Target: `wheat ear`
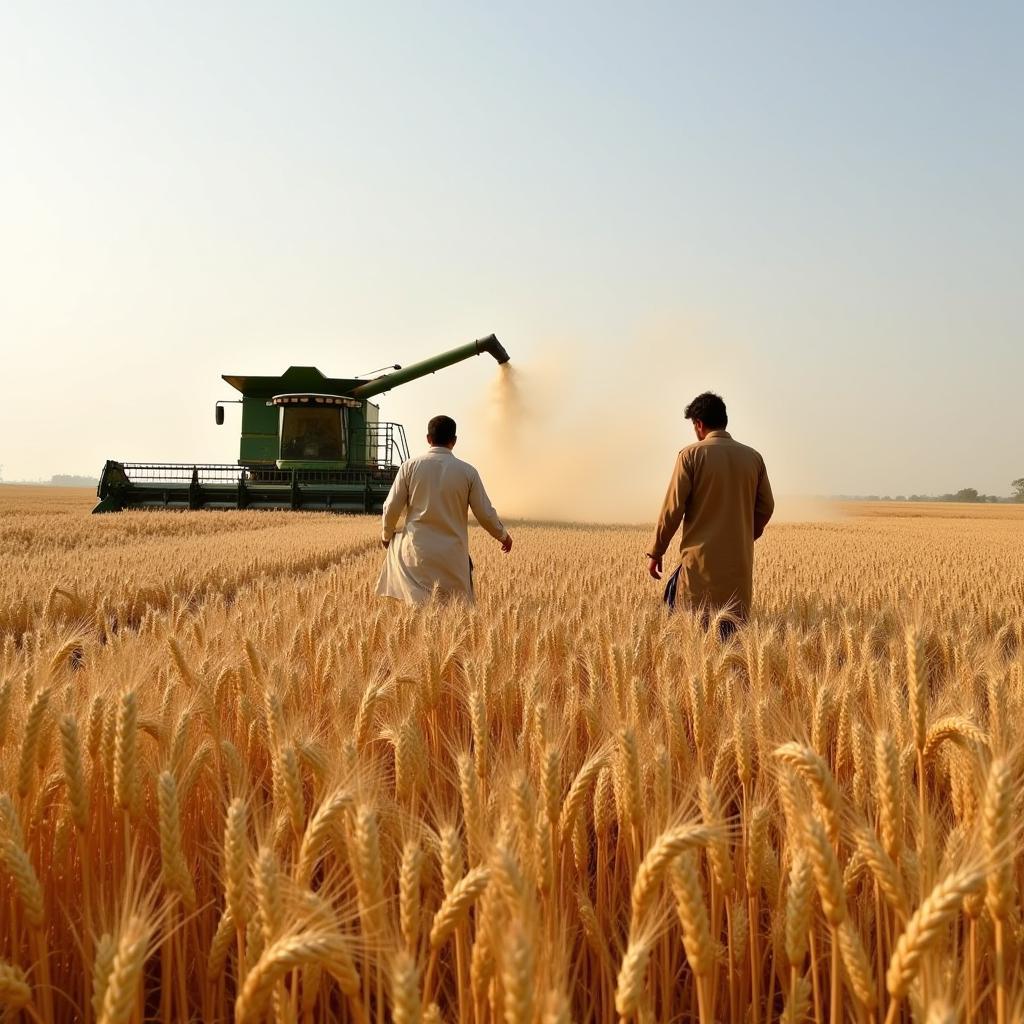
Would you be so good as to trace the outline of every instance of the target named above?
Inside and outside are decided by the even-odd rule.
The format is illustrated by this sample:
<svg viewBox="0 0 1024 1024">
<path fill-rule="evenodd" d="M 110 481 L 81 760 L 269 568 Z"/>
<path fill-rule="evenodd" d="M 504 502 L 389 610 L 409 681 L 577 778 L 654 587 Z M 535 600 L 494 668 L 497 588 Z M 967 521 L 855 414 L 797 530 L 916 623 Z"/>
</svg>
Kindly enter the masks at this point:
<svg viewBox="0 0 1024 1024">
<path fill-rule="evenodd" d="M 950 715 L 935 720 L 928 730 L 924 750 L 924 757 L 926 761 L 934 757 L 943 743 L 948 741 L 964 747 L 973 744 L 983 747 L 988 745 L 988 735 L 968 717 L 961 715 Z"/>
<path fill-rule="evenodd" d="M 408 840 L 403 847 L 399 875 L 399 905 L 400 931 L 407 950 L 412 952 L 416 949 L 420 933 L 420 914 L 423 855 L 419 843 L 415 840 Z"/>
<path fill-rule="evenodd" d="M 834 845 L 838 842 L 840 829 L 841 797 L 834 778 L 824 759 L 814 750 L 795 742 L 789 742 L 775 749 L 775 756 L 784 764 L 794 769 L 810 787 L 823 817 L 829 842 Z"/>
<path fill-rule="evenodd" d="M 0 1006 L 16 1013 L 30 1004 L 32 1000 L 32 991 L 21 968 L 0 960 Z"/>
<path fill-rule="evenodd" d="M 837 934 L 842 960 L 854 994 L 865 1010 L 872 1012 L 877 1004 L 877 992 L 871 966 L 859 933 L 851 920 L 847 917 L 838 928 Z"/>
<path fill-rule="evenodd" d="M 419 986 L 419 974 L 413 957 L 406 951 L 400 951 L 392 958 L 390 975 L 392 1003 L 392 1019 L 395 1024 L 421 1024 L 421 1004 Z"/>
<path fill-rule="evenodd" d="M 168 770 L 159 775 L 157 790 L 158 794 L 159 824 L 162 872 L 164 882 L 169 890 L 179 894 L 188 910 L 194 909 L 196 899 L 194 883 L 184 858 L 177 787 L 174 777 Z"/>
<path fill-rule="evenodd" d="M 891 958 L 886 977 L 888 991 L 894 1001 L 905 997 L 917 974 L 924 954 L 941 936 L 946 926 L 959 912 L 965 897 L 981 889 L 985 881 L 984 872 L 968 867 L 942 880 L 922 902 L 911 918 L 899 939 Z"/>
<path fill-rule="evenodd" d="M 731 895 L 735 889 L 736 882 L 729 842 L 725 828 L 725 820 L 718 794 L 710 779 L 702 777 L 699 784 L 699 800 L 702 818 L 705 825 L 714 830 L 714 835 L 708 845 L 708 856 L 717 885 L 724 895 Z"/>
<path fill-rule="evenodd" d="M 896 866 L 874 833 L 867 826 L 858 826 L 855 832 L 856 840 L 856 851 L 870 869 L 887 903 L 905 920 L 908 915 L 907 900 L 903 881 Z"/>
<path fill-rule="evenodd" d="M 479 780 L 474 768 L 472 758 L 463 751 L 458 758 L 459 787 L 466 832 L 469 864 L 474 865 L 480 861 L 484 830 L 484 815 L 481 798 Z"/>
<path fill-rule="evenodd" d="M 105 932 L 97 941 L 93 958 L 92 973 L 91 1003 L 94 1017 L 98 1020 L 101 1015 L 113 962 L 117 949 L 117 944 L 112 935 Z"/>
<path fill-rule="evenodd" d="M 588 794 L 607 762 L 607 752 L 602 749 L 588 757 L 575 776 L 562 806 L 559 818 L 559 830 L 563 841 L 569 836 L 579 813 L 585 802 Z"/>
<path fill-rule="evenodd" d="M 446 897 L 434 917 L 430 935 L 430 944 L 433 949 L 440 947 L 465 918 L 474 902 L 481 896 L 490 881 L 491 873 L 487 867 L 479 866 L 470 870 L 455 886 L 450 894 Z"/>
<path fill-rule="evenodd" d="M 620 731 L 618 738 L 618 757 L 616 763 L 615 779 L 618 796 L 617 804 L 622 815 L 622 827 L 627 828 L 631 827 L 638 832 L 642 821 L 642 806 L 641 777 L 637 744 L 635 732 L 628 728 Z"/>
<path fill-rule="evenodd" d="M 879 820 L 882 842 L 886 852 L 894 861 L 898 861 L 902 848 L 901 778 L 899 767 L 899 755 L 892 737 L 888 733 L 882 732 L 876 736 L 875 753 L 875 771 L 878 796 Z"/>
<path fill-rule="evenodd" d="M 13 698 L 13 682 L 10 678 L 0 683 L 0 751 L 4 748 L 8 735 L 8 728 L 10 717 L 10 710 Z"/>
<path fill-rule="evenodd" d="M 319 859 L 344 810 L 352 806 L 352 796 L 345 790 L 337 790 L 322 802 L 310 820 L 303 835 L 295 868 L 295 879 L 302 885 L 309 885 Z"/>
<path fill-rule="evenodd" d="M 255 863 L 254 878 L 263 944 L 265 948 L 275 940 L 283 924 L 283 914 L 279 876 L 279 866 L 273 851 L 268 847 L 260 847 Z"/>
<path fill-rule="evenodd" d="M 811 862 L 805 850 L 799 848 L 794 854 L 790 867 L 789 882 L 785 909 L 784 940 L 787 959 L 791 967 L 798 968 L 802 967 L 808 948 L 808 936 L 810 928 L 813 882 Z"/>
<path fill-rule="evenodd" d="M 986 904 L 994 920 L 1005 920 L 1009 915 L 1013 902 L 1014 878 L 1014 863 L 1010 846 L 1010 836 L 1013 808 L 1013 774 L 1007 759 L 997 758 L 991 764 L 987 777 L 983 810 L 983 836 L 986 859 Z"/>
<path fill-rule="evenodd" d="M 694 975 L 698 978 L 706 977 L 711 973 L 714 961 L 714 953 L 707 910 L 693 852 L 685 851 L 674 860 L 669 869 L 669 877 L 683 934 L 684 949 Z"/>
<path fill-rule="evenodd" d="M 355 970 L 347 945 L 339 934 L 333 931 L 312 931 L 284 937 L 269 945 L 246 976 L 237 998 L 235 1007 L 237 1024 L 256 1019 L 264 1012 L 275 986 L 289 971 L 307 964 L 319 964 L 336 979 L 343 993 L 351 998 L 357 995 L 359 990 L 359 977 Z"/>
<path fill-rule="evenodd" d="M 293 745 L 285 745 L 279 749 L 277 757 L 277 769 L 280 779 L 280 790 L 284 798 L 284 810 L 287 814 L 293 831 L 296 837 L 301 837 L 305 829 L 305 809 L 302 779 L 296 751 Z"/>
<path fill-rule="evenodd" d="M 135 1006 L 151 933 L 150 927 L 140 915 L 133 915 L 127 922 L 119 937 L 111 963 L 98 1024 L 124 1024 L 131 1019 Z"/>
<path fill-rule="evenodd" d="M 211 944 L 207 959 L 207 980 L 212 981 L 218 980 L 223 974 L 232 943 L 235 939 L 238 930 L 230 910 L 226 909 L 220 916 Z"/>
<path fill-rule="evenodd" d="M 366 929 L 370 934 L 379 936 L 383 929 L 384 913 L 384 887 L 380 853 L 378 820 L 375 811 L 365 804 L 357 807 L 353 835 L 353 864 L 360 915 Z"/>
<path fill-rule="evenodd" d="M 45 688 L 35 694 L 29 709 L 24 728 L 24 734 L 20 751 L 18 774 L 18 795 L 25 800 L 31 789 L 37 755 L 49 705 L 50 690 Z"/>
<path fill-rule="evenodd" d="M 247 812 L 245 802 L 236 796 L 229 805 L 226 816 L 224 835 L 224 881 L 226 906 L 236 928 L 243 929 L 249 921 L 250 907 L 249 876 L 251 852 L 247 831 Z"/>
<path fill-rule="evenodd" d="M 845 896 L 839 864 L 826 833 L 825 828 L 817 818 L 811 817 L 807 823 L 806 828 L 807 846 L 819 895 L 826 918 L 832 927 L 838 927 L 846 917 L 847 911 Z"/>
<path fill-rule="evenodd" d="M 45 919 L 43 889 L 26 850 L 19 820 L 12 802 L 6 793 L 0 797 L 0 861 L 14 880 L 16 890 L 24 910 L 26 919 L 32 928 L 42 929 Z"/>
<path fill-rule="evenodd" d="M 688 825 L 667 830 L 656 839 L 647 852 L 637 871 L 632 890 L 632 916 L 631 930 L 635 931 L 641 919 L 645 917 L 670 864 L 684 851 L 706 846 L 715 837 L 717 830 L 704 825 Z"/>
<path fill-rule="evenodd" d="M 785 1003 L 781 1020 L 785 1024 L 802 1024 L 809 1019 L 811 1011 L 811 1001 L 812 989 L 810 980 L 805 976 L 797 976 Z"/>
<path fill-rule="evenodd" d="M 615 993 L 615 1008 L 621 1018 L 628 1018 L 638 1012 L 645 988 L 644 983 L 652 946 L 652 939 L 648 934 L 631 937 L 620 966 Z"/>
<path fill-rule="evenodd" d="M 458 881 L 463 877 L 465 870 L 461 840 L 457 829 L 450 825 L 443 825 L 440 831 L 439 844 L 443 889 L 446 896 L 450 895 Z"/>
<path fill-rule="evenodd" d="M 64 776 L 71 808 L 72 819 L 79 831 L 87 830 L 89 819 L 89 801 L 84 770 L 80 739 L 76 720 L 70 715 L 62 715 L 60 722 Z"/>
<path fill-rule="evenodd" d="M 906 659 L 909 708 L 915 748 L 921 753 L 925 750 L 927 739 L 927 713 L 926 704 L 927 698 L 925 672 L 925 654 L 923 638 L 915 627 L 909 627 L 906 633 Z"/>
<path fill-rule="evenodd" d="M 533 1019 L 533 995 L 536 982 L 534 967 L 533 945 L 526 933 L 521 921 L 516 921 L 513 925 L 503 953 L 501 978 L 504 991 L 504 1024 L 529 1024 Z"/>
<path fill-rule="evenodd" d="M 541 1024 L 571 1024 L 572 1020 L 571 1008 L 565 991 L 560 987 L 549 989 L 544 1001 L 541 1018 Z"/>
</svg>

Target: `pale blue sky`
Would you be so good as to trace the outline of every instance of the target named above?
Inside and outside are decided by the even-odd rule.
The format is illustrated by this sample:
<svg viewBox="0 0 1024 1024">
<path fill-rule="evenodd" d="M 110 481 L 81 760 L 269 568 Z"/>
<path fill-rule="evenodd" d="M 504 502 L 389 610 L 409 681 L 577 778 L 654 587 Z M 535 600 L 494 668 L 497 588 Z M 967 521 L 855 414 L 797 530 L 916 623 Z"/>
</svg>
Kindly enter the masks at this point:
<svg viewBox="0 0 1024 1024">
<path fill-rule="evenodd" d="M 340 376 L 417 358 L 494 330 L 512 352 L 553 449 L 588 447 L 618 464 L 625 450 L 606 433 L 629 431 L 635 493 L 657 504 L 676 448 L 689 439 L 681 406 L 705 386 L 723 391 L 737 435 L 763 449 L 780 491 L 909 493 L 971 486 L 1004 494 L 1024 469 L 1022 268 L 1024 264 L 1023 9 L 1013 4 L 512 4 L 10 3 L 0 6 L 0 347 L 7 386 L 0 412 L 0 460 L 5 478 L 98 471 L 104 459 L 234 460 L 238 420 L 216 429 L 211 403 L 230 394 L 219 373 L 276 373 L 294 362 Z M 504 457 L 479 442 L 481 401 L 495 370 L 477 360 L 384 398 L 384 414 L 411 427 L 442 408 L 462 419 L 463 450 L 482 463 Z"/>
</svg>

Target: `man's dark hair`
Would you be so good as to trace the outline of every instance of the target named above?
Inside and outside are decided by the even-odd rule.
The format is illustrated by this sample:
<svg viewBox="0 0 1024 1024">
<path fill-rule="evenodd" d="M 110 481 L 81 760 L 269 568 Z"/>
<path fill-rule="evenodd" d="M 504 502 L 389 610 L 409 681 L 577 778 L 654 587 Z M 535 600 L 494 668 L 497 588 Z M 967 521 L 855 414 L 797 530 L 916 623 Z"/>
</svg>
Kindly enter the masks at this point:
<svg viewBox="0 0 1024 1024">
<path fill-rule="evenodd" d="M 685 410 L 685 417 L 692 421 L 700 420 L 709 430 L 721 430 L 726 428 L 728 421 L 726 406 L 721 396 L 711 392 L 706 392 L 699 395 L 688 404 Z"/>
<path fill-rule="evenodd" d="M 445 415 L 438 415 L 429 420 L 427 431 L 427 437 L 431 444 L 439 446 L 446 446 L 456 439 L 456 423 L 452 418 Z"/>
</svg>

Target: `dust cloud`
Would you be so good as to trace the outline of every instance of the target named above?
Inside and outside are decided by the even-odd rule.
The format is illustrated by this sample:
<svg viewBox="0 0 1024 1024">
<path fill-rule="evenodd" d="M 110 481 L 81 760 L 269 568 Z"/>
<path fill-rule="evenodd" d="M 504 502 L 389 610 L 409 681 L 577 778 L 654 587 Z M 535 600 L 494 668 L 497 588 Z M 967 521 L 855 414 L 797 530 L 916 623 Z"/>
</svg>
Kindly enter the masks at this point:
<svg viewBox="0 0 1024 1024">
<path fill-rule="evenodd" d="M 578 386 L 573 367 L 564 356 L 523 364 L 513 362 L 501 366 L 491 385 L 481 412 L 485 427 L 484 443 L 474 447 L 489 491 L 503 516 L 594 523 L 650 523 L 655 517 L 671 470 L 675 449 L 671 432 L 658 431 L 657 419 L 628 394 L 602 393 Z"/>
<path fill-rule="evenodd" d="M 746 382 L 731 378 L 735 369 L 709 361 L 707 350 L 688 351 L 685 336 L 675 335 L 670 351 L 662 338 L 646 338 L 609 361 L 606 349 L 599 361 L 583 345 L 561 342 L 547 346 L 543 357 L 503 364 L 474 411 L 475 431 L 463 444 L 463 453 L 479 467 L 495 505 L 504 517 L 612 524 L 652 524 L 656 518 L 679 448 L 694 441 L 691 426 L 683 417 L 684 402 L 709 386 L 735 398 L 737 410 L 746 406 Z M 829 520 L 840 516 L 837 507 L 822 499 L 788 497 L 773 473 L 779 521 Z M 662 367 L 692 363 L 702 366 L 702 376 L 675 381 Z"/>
</svg>

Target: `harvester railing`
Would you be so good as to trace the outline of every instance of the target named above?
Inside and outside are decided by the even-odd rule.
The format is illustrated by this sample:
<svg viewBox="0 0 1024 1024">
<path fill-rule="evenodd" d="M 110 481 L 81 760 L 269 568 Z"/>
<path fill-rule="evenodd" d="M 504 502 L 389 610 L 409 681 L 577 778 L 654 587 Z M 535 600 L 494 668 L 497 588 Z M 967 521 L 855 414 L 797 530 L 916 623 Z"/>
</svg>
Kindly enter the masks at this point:
<svg viewBox="0 0 1024 1024">
<path fill-rule="evenodd" d="M 234 484 L 252 481 L 267 483 L 290 484 L 295 478 L 304 483 L 358 482 L 365 478 L 367 469 L 377 468 L 384 470 L 386 466 L 368 466 L 364 464 L 346 469 L 279 469 L 275 466 L 189 463 L 138 463 L 125 462 L 117 464 L 132 484 L 188 484 L 195 482 L 202 484 Z"/>
<path fill-rule="evenodd" d="M 350 447 L 353 464 L 382 467 L 399 465 L 409 457 L 408 444 L 403 424 L 386 422 L 371 424 L 353 432 Z M 359 453 L 365 453 L 365 463 L 358 463 Z"/>
</svg>

